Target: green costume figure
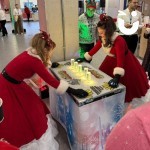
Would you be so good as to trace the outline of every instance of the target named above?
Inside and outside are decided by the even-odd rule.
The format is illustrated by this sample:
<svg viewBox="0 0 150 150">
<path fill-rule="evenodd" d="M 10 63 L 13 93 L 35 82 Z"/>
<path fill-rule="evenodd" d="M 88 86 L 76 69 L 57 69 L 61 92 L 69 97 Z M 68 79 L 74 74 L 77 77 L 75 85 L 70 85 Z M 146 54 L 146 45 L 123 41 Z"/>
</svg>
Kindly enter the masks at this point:
<svg viewBox="0 0 150 150">
<path fill-rule="evenodd" d="M 93 47 L 97 36 L 97 29 L 96 29 L 98 21 L 99 21 L 99 15 L 95 13 L 96 8 L 96 4 L 94 0 L 92 2 L 91 0 L 86 2 L 86 12 L 79 16 L 78 26 L 79 28 L 79 37 L 80 53 L 80 58 L 84 58 L 84 56 L 85 52 L 86 52 L 90 51 Z"/>
</svg>

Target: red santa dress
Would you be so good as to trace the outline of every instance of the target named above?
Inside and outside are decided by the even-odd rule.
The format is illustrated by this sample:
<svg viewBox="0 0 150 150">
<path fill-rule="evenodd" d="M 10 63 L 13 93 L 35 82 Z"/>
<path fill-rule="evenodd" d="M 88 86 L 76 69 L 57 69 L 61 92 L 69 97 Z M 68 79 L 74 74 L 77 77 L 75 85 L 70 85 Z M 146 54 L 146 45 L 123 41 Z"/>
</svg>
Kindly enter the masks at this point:
<svg viewBox="0 0 150 150">
<path fill-rule="evenodd" d="M 31 51 L 32 48 L 30 48 L 26 51 L 25 51 L 12 60 L 5 68 L 8 75 L 12 78 L 18 81 L 23 81 L 19 84 L 15 84 L 9 81 L 0 73 L 0 97 L 3 101 L 3 105 L 4 119 L 0 124 L 0 138 L 3 138 L 10 143 L 16 146 L 26 150 L 55 150 L 59 149 L 58 144 L 54 138 L 56 135 L 57 131 L 54 127 L 54 122 L 49 114 L 50 112 L 46 106 L 30 87 L 23 80 L 32 76 L 36 73 L 46 82 L 51 86 L 55 88 L 58 93 L 61 94 L 65 92 L 68 87 L 68 83 L 62 80 L 60 81 L 56 80 L 48 71 L 46 67 L 43 64 L 39 56 L 38 55 L 34 55 Z"/>
<path fill-rule="evenodd" d="M 2 141 L 0 141 L 0 150 L 18 150 L 20 149 L 6 142 Z"/>
<path fill-rule="evenodd" d="M 147 76 L 144 70 L 135 56 L 131 53 L 126 44 L 125 40 L 115 32 L 112 37 L 112 41 L 113 45 L 112 47 L 104 47 L 102 42 L 99 40 L 93 49 L 92 49 L 84 55 L 87 60 L 91 60 L 93 55 L 102 47 L 104 48 L 102 49 L 106 52 L 107 56 L 106 57 L 100 66 L 99 69 L 113 78 L 115 74 L 118 74 L 122 76 L 119 82 L 126 86 L 126 91 L 125 102 L 131 102 L 133 98 L 140 98 L 146 94 L 149 88 L 147 77 Z"/>
</svg>

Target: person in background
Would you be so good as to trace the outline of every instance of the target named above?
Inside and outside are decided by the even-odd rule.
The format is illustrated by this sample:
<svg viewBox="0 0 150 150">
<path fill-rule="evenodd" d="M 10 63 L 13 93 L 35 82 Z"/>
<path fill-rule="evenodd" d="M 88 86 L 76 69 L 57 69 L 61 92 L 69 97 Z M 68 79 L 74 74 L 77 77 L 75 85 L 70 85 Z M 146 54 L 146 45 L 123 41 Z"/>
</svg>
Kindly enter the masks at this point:
<svg viewBox="0 0 150 150">
<path fill-rule="evenodd" d="M 79 37 L 80 53 L 80 58 L 84 58 L 85 51 L 86 52 L 88 52 L 94 45 L 95 40 L 96 42 L 96 37 L 97 31 L 96 27 L 99 20 L 99 15 L 95 13 L 96 8 L 96 4 L 95 1 L 91 1 L 91 0 L 86 2 L 86 12 L 79 16 L 78 24 L 79 32 Z"/>
<path fill-rule="evenodd" d="M 102 21 L 99 21 L 97 26 L 99 34 L 100 39 L 99 40 L 96 44 L 90 51 L 85 53 L 84 57 L 87 61 L 91 60 L 93 55 L 102 47 L 104 51 L 107 55 L 106 57 L 100 66 L 99 69 L 105 73 L 113 78 L 107 83 L 113 88 L 119 87 L 118 86 L 119 82 L 126 86 L 126 89 L 125 102 L 131 102 L 134 98 L 138 98 L 142 101 L 141 99 L 143 95 L 144 96 L 149 93 L 149 87 L 148 83 L 147 76 L 143 68 L 140 64 L 136 57 L 132 54 L 127 45 L 125 41 L 116 31 L 116 25 L 113 20 L 110 16 L 102 15 L 100 16 L 101 20 Z"/>
<path fill-rule="evenodd" d="M 16 57 L 5 67 L 0 75 L 0 96 L 3 100 L 3 105 L 4 119 L 0 126 L 0 139 L 3 138 L 10 143 L 18 147 L 23 150 L 24 149 L 37 150 L 48 150 L 46 149 L 54 150 L 58 150 L 59 146 L 57 142 L 54 138 L 58 132 L 54 126 L 54 122 L 51 117 L 50 112 L 46 106 L 42 101 L 38 95 L 33 91 L 31 87 L 26 84 L 23 80 L 32 77 L 35 73 L 39 75 L 44 81 L 55 89 L 58 94 L 62 94 L 66 92 L 70 93 L 80 98 L 85 98 L 89 94 L 81 89 L 74 89 L 70 87 L 67 81 L 61 80 L 60 81 L 50 74 L 47 68 L 51 65 L 50 61 L 56 45 L 55 44 L 47 33 L 43 31 L 40 33 L 35 34 L 31 41 L 31 46 L 25 51 Z"/>
<path fill-rule="evenodd" d="M 110 134 L 107 138 L 106 143 L 105 150 L 149 150 L 150 148 L 150 124 L 149 113 L 147 112 L 150 112 L 150 102 L 149 102 L 135 109 L 129 111 L 116 125 L 112 130 Z"/>
<path fill-rule="evenodd" d="M 21 9 L 20 9 L 18 4 L 15 4 L 15 9 L 13 11 L 14 18 L 15 24 L 14 22 L 15 30 L 15 34 L 23 34 L 24 32 L 22 20 L 22 13 Z"/>
<path fill-rule="evenodd" d="M 124 20 L 124 25 L 125 27 L 130 29 L 131 28 L 132 28 L 133 23 L 137 21 L 139 21 L 139 30 L 141 27 L 142 22 L 142 18 L 141 11 L 140 13 L 137 9 L 138 5 L 138 0 L 128 0 L 128 7 L 124 10 L 122 11 L 127 15 L 122 15 L 118 14 L 118 18 L 120 18 Z M 138 31 L 131 35 L 124 35 L 120 30 L 120 35 L 124 38 L 127 43 L 127 45 L 130 51 L 134 54 L 136 50 L 138 42 Z M 132 14 L 133 10 L 134 11 L 138 14 L 137 15 L 133 17 Z"/>
<path fill-rule="evenodd" d="M 105 13 L 105 0 L 100 0 L 100 4 L 101 14 Z"/>
<path fill-rule="evenodd" d="M 35 11 L 38 12 L 38 7 L 39 6 L 35 5 Z"/>
<path fill-rule="evenodd" d="M 5 28 L 6 20 L 5 11 L 0 8 L 0 21 L 2 33 L 2 36 L 7 36 L 8 34 L 6 27 Z"/>
<path fill-rule="evenodd" d="M 144 35 L 145 38 L 148 39 L 147 47 L 144 57 L 142 64 L 142 65 L 147 73 L 148 73 L 149 81 L 150 79 L 150 26 L 148 27 L 147 27 L 145 32 Z"/>
<path fill-rule="evenodd" d="M 32 6 L 32 12 L 35 13 L 38 11 L 38 8 L 36 4 L 33 8 Z"/>
<path fill-rule="evenodd" d="M 24 11 L 27 17 L 27 21 L 30 22 L 30 9 L 26 6 L 24 6 Z"/>
<path fill-rule="evenodd" d="M 84 14 L 84 1 L 82 0 L 78 0 L 78 13 L 80 16 L 83 12 Z"/>
</svg>

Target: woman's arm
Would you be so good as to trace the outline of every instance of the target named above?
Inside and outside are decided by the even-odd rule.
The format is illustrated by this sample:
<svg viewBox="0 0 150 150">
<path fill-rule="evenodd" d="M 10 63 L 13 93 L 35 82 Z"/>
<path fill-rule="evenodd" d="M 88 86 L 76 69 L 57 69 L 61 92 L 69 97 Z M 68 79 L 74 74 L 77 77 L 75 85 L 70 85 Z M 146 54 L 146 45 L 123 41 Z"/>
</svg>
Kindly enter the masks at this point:
<svg viewBox="0 0 150 150">
<path fill-rule="evenodd" d="M 32 63 L 32 68 L 34 71 L 36 73 L 47 83 L 51 86 L 54 87 L 59 94 L 63 94 L 67 90 L 69 86 L 67 82 L 63 80 L 60 80 L 60 81 L 56 79 L 53 75 L 52 76 L 50 72 L 48 72 L 48 71 L 44 65 L 41 61 L 42 60 L 36 60 L 36 62 Z"/>
<path fill-rule="evenodd" d="M 94 47 L 88 52 L 86 52 L 84 56 L 86 60 L 90 61 L 91 60 L 93 55 L 98 52 L 98 50 L 102 47 L 101 42 L 99 39 L 98 41 Z"/>
</svg>

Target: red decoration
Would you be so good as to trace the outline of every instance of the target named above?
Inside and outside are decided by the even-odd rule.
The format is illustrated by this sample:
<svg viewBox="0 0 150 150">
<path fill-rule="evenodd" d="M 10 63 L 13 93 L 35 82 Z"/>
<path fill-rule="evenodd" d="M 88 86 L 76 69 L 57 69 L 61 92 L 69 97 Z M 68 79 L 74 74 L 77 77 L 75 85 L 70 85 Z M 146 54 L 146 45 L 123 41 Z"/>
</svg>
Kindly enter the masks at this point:
<svg viewBox="0 0 150 150">
<path fill-rule="evenodd" d="M 107 19 L 106 13 L 104 13 L 100 15 L 100 21 L 106 21 Z"/>
<path fill-rule="evenodd" d="M 50 34 L 47 33 L 47 32 L 40 30 L 42 34 L 41 38 L 44 39 L 49 47 L 51 46 L 52 40 L 50 38 Z"/>
</svg>

